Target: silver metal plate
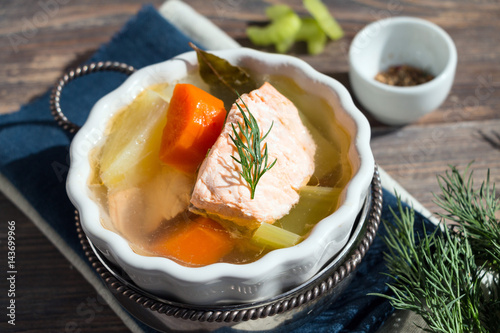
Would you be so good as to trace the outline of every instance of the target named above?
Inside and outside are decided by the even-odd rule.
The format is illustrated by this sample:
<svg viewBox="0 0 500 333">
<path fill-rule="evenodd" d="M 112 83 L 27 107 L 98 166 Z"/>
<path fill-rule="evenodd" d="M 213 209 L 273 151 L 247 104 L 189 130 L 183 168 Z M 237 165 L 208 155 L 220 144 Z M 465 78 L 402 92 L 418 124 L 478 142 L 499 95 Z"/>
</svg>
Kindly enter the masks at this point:
<svg viewBox="0 0 500 333">
<path fill-rule="evenodd" d="M 312 278 L 299 286 L 267 300 L 248 304 L 197 306 L 160 298 L 145 291 L 138 287 L 117 267 L 104 258 L 85 236 L 79 222 L 78 211 L 75 216 L 77 229 L 85 254 L 98 274 L 112 292 L 118 302 L 136 318 L 147 325 L 161 332 L 208 332 L 229 330 L 233 332 L 253 332 L 257 331 L 288 332 L 310 320 L 333 303 L 336 298 L 347 288 L 353 277 L 353 273 L 360 264 L 376 235 L 380 222 L 382 207 L 382 189 L 378 170 L 376 166 L 369 193 L 362 209 L 358 216 L 348 243 L 327 265 Z"/>
</svg>

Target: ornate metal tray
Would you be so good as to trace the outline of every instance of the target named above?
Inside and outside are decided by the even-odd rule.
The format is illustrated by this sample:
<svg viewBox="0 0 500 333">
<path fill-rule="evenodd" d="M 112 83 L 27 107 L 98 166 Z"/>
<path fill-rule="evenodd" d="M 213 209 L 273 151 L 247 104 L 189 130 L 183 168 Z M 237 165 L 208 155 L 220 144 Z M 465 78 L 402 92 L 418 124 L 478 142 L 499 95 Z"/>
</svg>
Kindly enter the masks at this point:
<svg viewBox="0 0 500 333">
<path fill-rule="evenodd" d="M 347 288 L 376 235 L 379 226 L 382 207 L 382 189 L 377 167 L 371 185 L 371 190 L 358 217 L 349 240 L 344 249 L 333 258 L 324 268 L 308 281 L 297 287 L 264 301 L 247 304 L 197 306 L 160 298 L 139 288 L 118 268 L 104 258 L 85 236 L 80 226 L 78 212 L 75 212 L 77 230 L 86 255 L 97 273 L 112 292 L 119 303 L 133 316 L 147 325 L 161 332 L 210 332 L 214 331 L 253 332 L 258 331 L 287 332 L 311 320 L 335 301 L 338 296 Z"/>
<path fill-rule="evenodd" d="M 214 331 L 251 332 L 259 331 L 288 332 L 310 320 L 334 302 L 337 297 L 345 290 L 353 278 L 354 273 L 364 257 L 375 237 L 379 226 L 382 207 L 382 188 L 377 166 L 376 166 L 369 193 L 355 223 L 348 243 L 329 263 L 312 278 L 299 286 L 263 301 L 252 303 L 225 305 L 197 306 L 160 298 L 145 291 L 135 285 L 125 273 L 108 261 L 103 256 L 86 237 L 80 225 L 78 212 L 75 212 L 77 231 L 86 256 L 97 273 L 112 292 L 118 302 L 136 318 L 147 325 L 161 332 L 210 332 Z M 63 113 L 60 104 L 61 91 L 67 83 L 81 76 L 98 71 L 117 71 L 130 74 L 135 71 L 134 67 L 115 62 L 100 62 L 82 66 L 65 74 L 54 87 L 50 100 L 51 111 L 57 123 L 70 133 L 76 132 L 80 127 L 69 121 Z"/>
</svg>

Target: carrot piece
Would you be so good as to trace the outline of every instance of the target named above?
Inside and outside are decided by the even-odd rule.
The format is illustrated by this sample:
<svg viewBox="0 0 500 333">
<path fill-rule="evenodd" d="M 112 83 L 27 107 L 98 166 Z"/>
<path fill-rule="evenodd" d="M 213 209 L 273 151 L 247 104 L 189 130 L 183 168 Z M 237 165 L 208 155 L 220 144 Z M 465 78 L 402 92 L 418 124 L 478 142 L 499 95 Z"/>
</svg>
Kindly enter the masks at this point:
<svg viewBox="0 0 500 333">
<path fill-rule="evenodd" d="M 187 173 L 194 173 L 205 157 L 207 152 L 215 142 L 221 131 L 225 121 L 226 113 L 223 101 L 195 86 L 190 84 L 177 84 L 174 88 L 173 95 L 167 113 L 167 122 L 164 128 L 159 156 L 161 161 L 178 169 Z"/>
<path fill-rule="evenodd" d="M 153 245 L 152 251 L 160 255 L 171 258 L 191 266 L 200 266 L 212 264 L 217 262 L 231 251 L 235 245 L 235 241 L 227 231 L 218 223 L 208 218 L 200 217 L 195 220 L 189 222 L 171 234 L 167 234 Z"/>
</svg>

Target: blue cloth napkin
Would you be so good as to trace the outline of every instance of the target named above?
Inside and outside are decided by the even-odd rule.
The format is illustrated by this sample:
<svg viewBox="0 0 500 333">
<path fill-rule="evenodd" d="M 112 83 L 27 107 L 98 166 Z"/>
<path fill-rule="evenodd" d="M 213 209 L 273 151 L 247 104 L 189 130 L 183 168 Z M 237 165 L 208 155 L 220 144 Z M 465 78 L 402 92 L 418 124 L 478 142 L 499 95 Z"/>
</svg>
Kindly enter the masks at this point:
<svg viewBox="0 0 500 333">
<path fill-rule="evenodd" d="M 74 225 L 74 208 L 67 197 L 65 189 L 66 176 L 69 166 L 69 147 L 72 137 L 55 123 L 50 113 L 49 104 L 49 91 L 35 101 L 22 107 L 18 112 L 0 116 L 0 172 L 24 197 L 40 215 L 61 237 L 74 251 L 84 258 Z M 380 273 L 386 271 L 382 257 L 384 245 L 377 237 L 359 268 L 348 292 L 343 295 L 327 310 L 307 324 L 293 331 L 298 333 L 315 332 L 375 332 L 394 309 L 387 301 L 379 297 L 367 296 L 367 293 L 386 293 L 388 278 Z M 168 22 L 151 6 L 145 6 L 110 42 L 100 48 L 88 61 L 120 61 L 139 68 L 168 59 L 178 54 L 191 50 L 188 44 L 189 39 Z M 70 120 L 82 125 L 95 102 L 122 83 L 125 78 L 124 73 L 104 72 L 85 76 L 71 83 L 64 89 L 61 99 L 62 108 Z M 384 200 L 383 219 L 392 220 L 388 208 L 396 204 L 395 196 L 384 190 Z M 417 214 L 417 222 L 424 221 L 428 230 L 433 230 L 433 225 Z M 145 332 L 154 332 L 149 327 L 138 323 Z M 385 232 L 382 225 L 379 233 Z"/>
</svg>

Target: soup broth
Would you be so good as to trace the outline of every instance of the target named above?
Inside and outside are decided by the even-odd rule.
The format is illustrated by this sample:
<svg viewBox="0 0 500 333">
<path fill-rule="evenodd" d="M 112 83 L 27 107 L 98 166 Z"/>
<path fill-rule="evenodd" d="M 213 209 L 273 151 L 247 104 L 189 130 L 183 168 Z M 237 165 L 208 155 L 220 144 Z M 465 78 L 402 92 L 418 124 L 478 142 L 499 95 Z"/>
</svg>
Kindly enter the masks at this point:
<svg viewBox="0 0 500 333">
<path fill-rule="evenodd" d="M 134 251 L 142 255 L 151 256 L 163 256 L 156 248 L 165 236 L 174 234 L 188 223 L 200 218 L 188 210 L 190 193 L 196 178 L 179 172 L 175 172 L 162 164 L 157 156 L 152 156 L 148 168 L 140 167 L 145 177 L 134 178 L 133 185 L 129 188 L 109 188 L 103 178 L 100 170 L 104 151 L 113 132 L 133 107 L 128 106 L 114 115 L 110 121 L 103 144 L 93 150 L 90 156 L 92 172 L 88 181 L 89 187 L 100 206 L 103 226 L 120 234 L 127 239 Z M 359 162 L 349 134 L 344 125 L 340 123 L 339 115 L 345 111 L 332 109 L 331 102 L 306 92 L 290 79 L 282 76 L 253 76 L 258 83 L 268 82 L 296 105 L 303 123 L 309 131 L 317 147 L 315 155 L 315 171 L 308 184 L 301 189 L 299 201 L 286 216 L 275 222 L 276 226 L 305 237 L 318 222 L 335 211 L 342 203 L 346 186 L 352 177 L 355 169 Z M 248 263 L 256 260 L 273 249 L 251 241 L 251 231 L 231 228 L 224 232 L 230 233 L 231 250 L 218 261 L 236 264 Z M 168 102 L 171 98 L 175 84 L 158 84 L 147 89 Z M 208 87 L 201 79 L 197 73 L 193 73 L 180 83 L 191 83 L 208 92 Z M 175 258 L 169 258 L 187 266 L 200 266 Z M 334 108 L 340 108 L 340 104 L 337 100 Z"/>
</svg>

